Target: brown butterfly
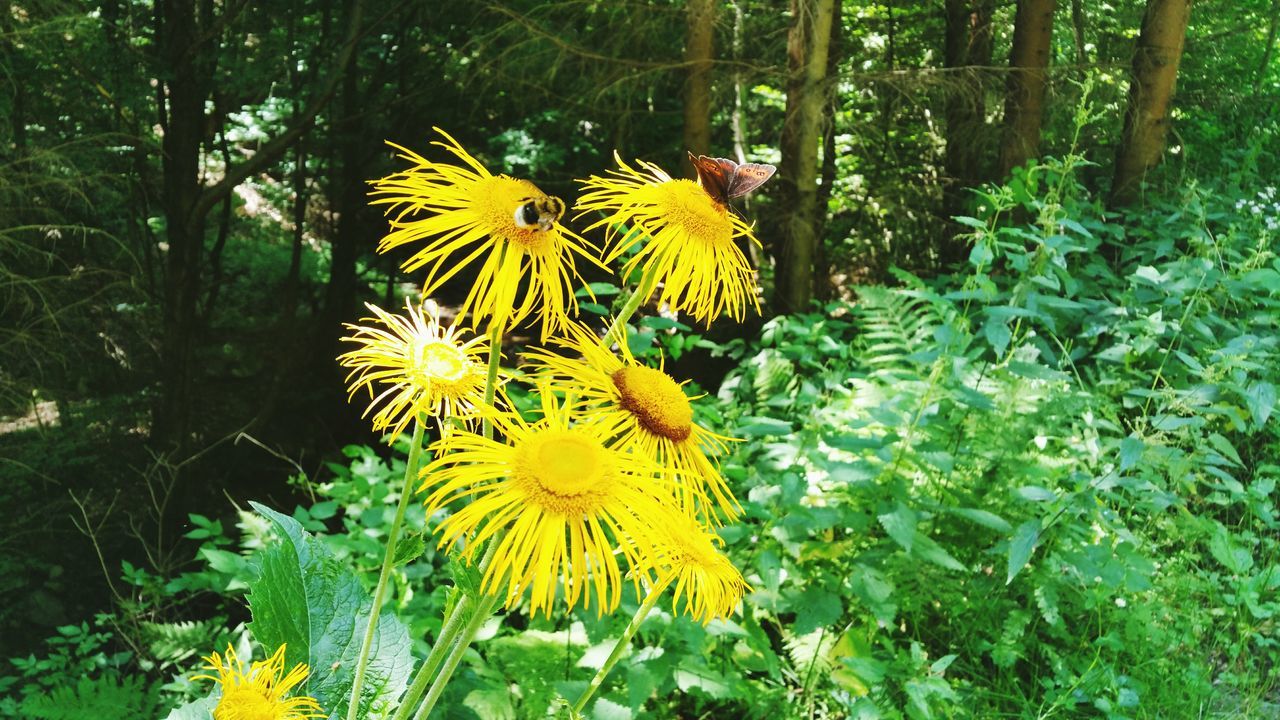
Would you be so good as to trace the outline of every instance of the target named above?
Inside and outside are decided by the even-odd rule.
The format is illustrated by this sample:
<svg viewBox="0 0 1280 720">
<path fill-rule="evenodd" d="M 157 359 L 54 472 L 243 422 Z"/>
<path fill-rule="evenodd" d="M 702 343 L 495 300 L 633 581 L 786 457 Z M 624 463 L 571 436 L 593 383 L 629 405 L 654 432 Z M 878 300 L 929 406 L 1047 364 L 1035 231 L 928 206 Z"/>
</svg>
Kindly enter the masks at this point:
<svg viewBox="0 0 1280 720">
<path fill-rule="evenodd" d="M 775 173 L 777 167 L 767 164 L 749 163 L 739 164 L 729 159 L 708 157 L 688 152 L 689 157 L 697 172 L 700 184 L 712 199 L 721 205 L 727 205 L 730 199 L 740 197 L 758 188 Z"/>
</svg>

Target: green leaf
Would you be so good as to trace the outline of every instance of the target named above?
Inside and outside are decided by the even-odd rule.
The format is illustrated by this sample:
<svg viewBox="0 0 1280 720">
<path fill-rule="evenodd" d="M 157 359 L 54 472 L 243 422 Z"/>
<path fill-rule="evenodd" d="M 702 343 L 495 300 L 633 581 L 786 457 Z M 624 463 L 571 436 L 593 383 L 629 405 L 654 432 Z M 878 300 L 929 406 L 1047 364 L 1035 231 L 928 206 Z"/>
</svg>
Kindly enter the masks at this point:
<svg viewBox="0 0 1280 720">
<path fill-rule="evenodd" d="M 997 356 L 1003 355 L 1008 346 L 1012 336 L 1006 320 L 999 319 L 992 317 L 987 320 L 983 327 L 983 333 L 989 344 L 991 345 Z"/>
<path fill-rule="evenodd" d="M 315 698 L 330 715 L 345 716 L 351 690 L 352 677 L 373 603 L 353 572 L 335 558 L 326 545 L 306 532 L 296 520 L 253 502 L 252 507 L 274 524 L 280 539 L 261 553 L 261 575 L 250 584 L 251 629 L 258 642 L 271 651 L 286 643 L 286 666 L 304 662 L 312 671 L 301 691 Z M 390 610 L 381 613 L 369 658 L 361 700 L 361 716 L 373 717 L 386 712 L 403 691 L 412 668 L 411 642 L 405 628 Z"/>
<path fill-rule="evenodd" d="M 1208 544 L 1210 552 L 1214 558 L 1233 573 L 1238 575 L 1246 573 L 1253 567 L 1254 561 L 1248 549 L 1237 546 L 1233 541 L 1229 531 L 1223 526 L 1219 524 Z"/>
<path fill-rule="evenodd" d="M 423 533 L 412 533 L 400 538 L 396 547 L 393 561 L 395 566 L 402 566 L 418 558 L 426 550 L 426 542 Z"/>
<path fill-rule="evenodd" d="M 793 605 L 799 609 L 794 625 L 792 629 L 796 634 L 805 635 L 821 627 L 831 625 L 840 619 L 843 612 L 840 596 L 819 588 L 807 588 L 793 601 Z"/>
<path fill-rule="evenodd" d="M 641 709 L 644 704 L 658 686 L 658 679 L 645 665 L 637 664 L 627 668 L 627 683 L 628 701 L 633 712 Z"/>
<path fill-rule="evenodd" d="M 899 504 L 893 512 L 880 515 L 877 518 L 881 525 L 894 540 L 907 551 L 910 552 L 914 541 L 917 536 L 916 530 L 917 520 L 916 514 L 907 506 Z"/>
<path fill-rule="evenodd" d="M 999 532 L 1006 533 L 1012 530 L 1012 526 L 1002 518 L 995 514 L 984 510 L 969 508 L 952 508 L 950 512 L 970 520 L 980 525 L 990 528 Z"/>
<path fill-rule="evenodd" d="M 1041 524 L 1039 518 L 1022 523 L 1015 531 L 1009 542 L 1008 558 L 1007 585 L 1028 562 L 1039 540 L 1041 529 Z"/>
<path fill-rule="evenodd" d="M 742 417 L 743 424 L 738 426 L 735 430 L 736 435 L 746 437 L 754 437 L 788 435 L 792 434 L 792 426 L 790 422 L 769 417 L 755 416 Z"/>
<path fill-rule="evenodd" d="M 512 693 L 506 688 L 486 688 L 470 691 L 462 701 L 462 705 L 474 711 L 478 716 L 487 720 L 515 720 L 516 716 L 515 710 L 512 704 Z"/>
<path fill-rule="evenodd" d="M 1023 486 L 1014 490 L 1014 494 L 1021 499 L 1033 502 L 1042 502 L 1054 500 L 1057 496 L 1053 491 L 1043 487 L 1037 486 Z"/>
<path fill-rule="evenodd" d="M 218 701 L 217 697 L 211 695 L 204 698 L 193 701 L 170 711 L 164 720 L 209 720 Z"/>
<path fill-rule="evenodd" d="M 1261 381 L 1250 384 L 1246 391 L 1246 401 L 1255 424 L 1260 427 L 1266 423 L 1275 405 L 1277 397 L 1275 386 L 1269 382 Z"/>
<path fill-rule="evenodd" d="M 1218 453 L 1238 467 L 1243 467 L 1243 462 L 1236 450 L 1226 438 L 1217 433 L 1211 433 L 1207 439 L 1208 441 Z"/>
<path fill-rule="evenodd" d="M 632 714 L 628 708 L 605 698 L 600 698 L 594 703 L 589 717 L 593 720 L 631 720 Z"/>
<path fill-rule="evenodd" d="M 1140 458 L 1145 448 L 1144 442 L 1135 435 L 1131 434 L 1122 440 L 1119 447 L 1120 461 L 1120 470 L 1126 470 L 1134 466 Z"/>
<path fill-rule="evenodd" d="M 960 571 L 966 570 L 965 566 L 957 560 L 930 537 L 917 533 L 914 543 L 916 549 L 914 554 L 928 561 L 951 570 Z"/>
</svg>

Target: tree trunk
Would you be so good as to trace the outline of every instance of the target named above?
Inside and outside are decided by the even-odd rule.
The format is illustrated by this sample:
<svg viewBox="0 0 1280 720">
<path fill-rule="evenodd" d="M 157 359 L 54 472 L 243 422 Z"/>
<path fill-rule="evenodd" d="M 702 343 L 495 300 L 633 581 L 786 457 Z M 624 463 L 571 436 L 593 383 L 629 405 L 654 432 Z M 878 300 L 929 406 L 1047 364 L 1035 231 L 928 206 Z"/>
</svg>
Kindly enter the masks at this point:
<svg viewBox="0 0 1280 720">
<path fill-rule="evenodd" d="M 944 66 L 954 71 L 954 80 L 949 84 L 945 106 L 946 143 L 945 160 L 946 176 L 943 187 L 943 212 L 946 219 L 965 214 L 970 196 L 968 189 L 977 186 L 988 178 L 984 165 L 983 140 L 988 134 L 986 123 L 986 68 L 990 66 L 992 57 L 992 19 L 994 0 L 946 0 L 946 30 L 944 50 Z M 946 230 L 939 254 L 940 259 L 945 265 L 964 259 L 966 247 L 958 242 L 955 224 L 945 220 L 943 226 Z"/>
<path fill-rule="evenodd" d="M 683 136 L 685 148 L 696 155 L 710 155 L 711 86 L 715 13 L 716 7 L 715 0 L 689 0 L 687 10 L 687 31 L 684 57 L 688 68 L 684 89 L 684 123 Z M 686 169 L 686 175 L 695 176 L 693 168 L 690 164 Z"/>
<path fill-rule="evenodd" d="M 157 9 L 159 51 L 171 75 L 163 79 L 165 92 L 161 93 L 163 128 L 163 177 L 162 192 L 168 246 L 165 267 L 161 354 L 161 394 L 153 419 L 152 438 L 167 445 L 183 448 L 189 435 L 192 355 L 197 316 L 199 269 L 202 254 L 205 215 L 193 212 L 201 195 L 199 158 L 205 123 L 204 109 L 213 71 L 199 45 L 195 2 L 191 0 L 164 0 Z"/>
<path fill-rule="evenodd" d="M 1010 71 L 1006 100 L 1004 124 L 1000 156 L 1000 176 L 1006 179 L 1012 170 L 1037 155 L 1040 138 L 1046 84 L 1046 72 L 1050 58 L 1053 22 L 1056 0 L 1018 0 L 1010 61 Z"/>
<path fill-rule="evenodd" d="M 827 62 L 832 26 L 836 21 L 835 0 L 791 0 L 792 23 L 788 38 L 788 63 L 787 104 L 781 140 L 782 159 L 779 177 L 783 200 L 782 232 L 784 245 L 776 282 L 774 304 L 779 313 L 805 311 L 814 295 L 814 263 L 820 235 L 821 214 L 818 205 L 818 148 L 822 141 L 821 124 L 824 105 L 827 101 Z"/>
<path fill-rule="evenodd" d="M 253 156 L 235 166 L 228 166 L 221 180 L 211 186 L 201 186 L 200 157 L 205 125 L 204 104 L 209 95 L 221 36 L 205 31 L 215 25 L 213 0 L 202 0 L 198 8 L 193 0 L 158 0 L 155 15 L 159 62 L 169 73 L 156 93 L 163 134 L 163 197 L 168 245 L 165 276 L 161 350 L 160 396 L 153 415 L 152 440 L 182 452 L 190 439 L 193 360 L 206 217 L 234 188 L 281 157 L 310 127 L 318 114 L 333 96 L 360 34 L 362 0 L 353 0 L 348 19 L 348 33 L 326 85 L 316 92 L 297 121 L 275 138 L 261 145 Z"/>
<path fill-rule="evenodd" d="M 1270 16 L 1268 33 L 1264 47 L 1264 51 L 1254 85 L 1255 92 L 1260 89 L 1268 74 L 1277 39 L 1277 32 L 1280 27 L 1280 0 L 1276 0 L 1272 5 Z"/>
<path fill-rule="evenodd" d="M 1158 164 L 1164 149 L 1169 123 L 1169 111 L 1190 14 L 1191 0 L 1149 0 L 1133 60 L 1133 69 L 1121 143 L 1118 154 L 1110 204 L 1114 206 L 1129 204 L 1136 199 L 1140 185 L 1147 172 Z"/>
<path fill-rule="evenodd" d="M 1081 0 L 1071 0 L 1071 7 L 1072 25 L 1077 56 L 1077 61 L 1081 66 L 1085 66 L 1088 62 L 1085 38 L 1085 19 Z"/>
</svg>

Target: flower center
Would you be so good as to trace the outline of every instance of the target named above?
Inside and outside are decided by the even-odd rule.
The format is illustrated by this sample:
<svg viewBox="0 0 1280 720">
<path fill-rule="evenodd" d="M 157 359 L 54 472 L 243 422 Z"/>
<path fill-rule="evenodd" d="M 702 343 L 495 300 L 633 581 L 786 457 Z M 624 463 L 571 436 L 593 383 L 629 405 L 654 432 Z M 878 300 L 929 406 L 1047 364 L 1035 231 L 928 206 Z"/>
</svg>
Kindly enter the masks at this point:
<svg viewBox="0 0 1280 720">
<path fill-rule="evenodd" d="M 279 716 L 280 704 L 273 701 L 251 686 L 224 685 L 222 698 L 213 713 L 215 720 L 275 720 Z"/>
<path fill-rule="evenodd" d="M 534 434 L 515 449 L 515 467 L 511 477 L 530 493 L 534 502 L 549 510 L 568 514 L 593 511 L 598 505 L 601 495 L 606 493 L 614 472 L 613 461 L 599 441 L 576 430 L 547 429 Z"/>
<path fill-rule="evenodd" d="M 479 180 L 475 186 L 472 201 L 481 228 L 496 239 L 507 240 L 526 253 L 546 253 L 555 250 L 553 236 L 558 232 L 554 229 L 545 231 L 539 230 L 536 225 L 532 228 L 523 228 L 515 224 L 515 211 L 531 199 L 545 195 L 531 182 L 502 175 Z"/>
<path fill-rule="evenodd" d="M 620 395 L 620 405 L 634 415 L 643 427 L 655 434 L 677 442 L 685 440 L 690 434 L 692 426 L 692 407 L 678 384 L 666 374 L 648 367 L 636 366 L 626 366 L 612 374 L 612 380 Z"/>
<path fill-rule="evenodd" d="M 415 343 L 407 372 L 409 378 L 421 387 L 431 383 L 454 383 L 463 379 L 470 369 L 471 362 L 466 353 L 452 343 L 432 340 Z"/>
<path fill-rule="evenodd" d="M 731 242 L 733 231 L 728 209 L 715 203 L 705 191 L 693 181 L 680 179 L 668 182 L 658 186 L 662 191 L 655 208 L 657 214 L 663 215 L 669 223 L 680 227 L 691 236 L 709 245 L 716 245 Z"/>
</svg>

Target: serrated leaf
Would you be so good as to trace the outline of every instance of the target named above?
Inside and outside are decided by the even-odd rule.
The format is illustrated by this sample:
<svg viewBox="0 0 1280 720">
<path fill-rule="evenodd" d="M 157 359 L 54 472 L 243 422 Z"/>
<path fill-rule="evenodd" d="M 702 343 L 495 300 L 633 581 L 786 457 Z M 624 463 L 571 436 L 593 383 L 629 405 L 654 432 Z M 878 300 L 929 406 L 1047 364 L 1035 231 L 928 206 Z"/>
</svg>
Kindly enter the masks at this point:
<svg viewBox="0 0 1280 720">
<path fill-rule="evenodd" d="M 1015 531 L 1009 542 L 1007 580 L 1007 585 L 1028 562 L 1039 540 L 1041 529 L 1041 524 L 1039 518 L 1022 523 Z"/>
<path fill-rule="evenodd" d="M 1003 533 L 1006 533 L 1012 530 L 1012 526 L 1002 518 L 995 514 L 988 511 L 971 508 L 952 508 L 950 512 L 970 520 L 978 524 Z"/>
<path fill-rule="evenodd" d="M 632 714 L 629 708 L 614 702 L 605 698 L 599 698 L 595 703 L 592 708 L 590 716 L 593 720 L 631 720 Z"/>
<path fill-rule="evenodd" d="M 916 514 L 905 505 L 899 504 L 893 512 L 880 515 L 876 518 L 889 535 L 893 539 L 909 553 L 912 549 L 913 543 L 917 535 L 916 531 L 917 519 Z"/>
<path fill-rule="evenodd" d="M 633 712 L 641 709 L 658 685 L 658 679 L 646 666 L 639 664 L 628 666 L 627 673 L 627 682 L 628 702 Z"/>
<path fill-rule="evenodd" d="M 412 533 L 399 539 L 396 548 L 393 561 L 395 566 L 401 566 L 416 560 L 427 548 L 423 533 Z"/>
<path fill-rule="evenodd" d="M 932 539 L 918 532 L 914 542 L 915 548 L 914 555 L 943 567 L 953 570 L 962 571 L 966 569 L 964 565 L 958 561 Z"/>
<path fill-rule="evenodd" d="M 512 696 L 511 692 L 505 688 L 496 689 L 492 688 L 471 690 L 462 701 L 462 705 L 474 711 L 479 717 L 488 720 L 515 720 L 516 714 L 511 702 Z"/>
<path fill-rule="evenodd" d="M 793 605 L 798 610 L 792 631 L 800 635 L 805 635 L 821 627 L 832 625 L 841 617 L 843 610 L 839 596 L 820 588 L 807 588 L 794 600 Z"/>
<path fill-rule="evenodd" d="M 1144 442 L 1135 435 L 1129 435 L 1122 440 L 1119 447 L 1120 461 L 1120 468 L 1122 471 L 1133 467 L 1140 458 L 1145 448 Z"/>
<path fill-rule="evenodd" d="M 257 641 L 270 650 L 287 643 L 286 667 L 304 662 L 311 672 L 301 691 L 315 698 L 332 717 L 345 715 L 351 690 L 352 677 L 373 603 L 352 571 L 336 559 L 326 545 L 306 532 L 296 520 L 253 502 L 252 507 L 274 524 L 280 540 L 261 552 L 261 575 L 250 584 L 249 601 L 252 618 L 251 629 Z M 387 609 L 380 616 L 371 649 L 361 696 L 361 716 L 372 717 L 384 712 L 405 689 L 412 667 L 411 642 L 403 624 Z"/>
<path fill-rule="evenodd" d="M 1260 381 L 1251 384 L 1247 389 L 1245 395 L 1249 410 L 1256 425 L 1260 427 L 1266 423 L 1275 405 L 1277 397 L 1275 386 L 1270 382 Z"/>
</svg>

